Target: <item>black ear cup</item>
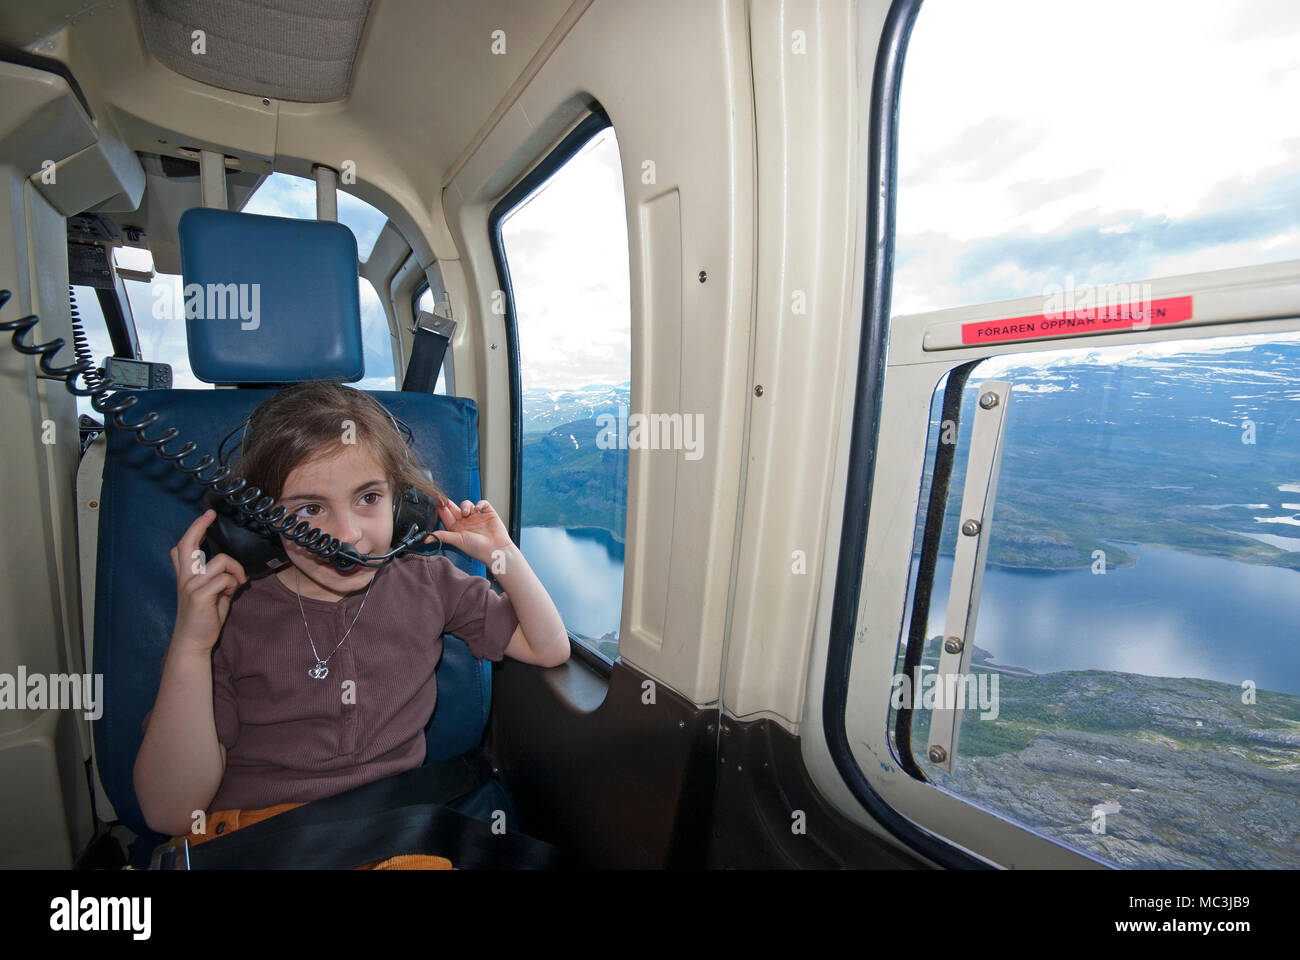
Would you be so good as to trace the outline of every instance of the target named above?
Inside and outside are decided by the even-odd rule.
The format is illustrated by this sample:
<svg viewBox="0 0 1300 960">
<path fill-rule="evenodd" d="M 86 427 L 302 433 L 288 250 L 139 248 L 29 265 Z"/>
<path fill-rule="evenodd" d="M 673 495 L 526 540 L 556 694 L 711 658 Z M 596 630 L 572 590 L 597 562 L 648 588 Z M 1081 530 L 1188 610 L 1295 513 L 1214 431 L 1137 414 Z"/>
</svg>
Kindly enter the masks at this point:
<svg viewBox="0 0 1300 960">
<path fill-rule="evenodd" d="M 391 548 L 396 548 L 411 531 L 412 525 L 427 533 L 433 530 L 438 522 L 435 503 L 428 495 L 414 487 L 408 487 L 403 490 L 401 497 L 395 502 L 395 515 Z"/>
<path fill-rule="evenodd" d="M 224 499 L 207 490 L 203 497 L 205 509 L 214 509 L 217 515 L 207 530 L 204 543 L 205 556 L 212 557 L 225 552 L 238 562 L 250 579 L 286 566 L 289 561 L 280 537 L 264 525 L 247 526 L 240 522 L 238 510 Z M 267 533 L 258 533 L 258 526 Z"/>
</svg>

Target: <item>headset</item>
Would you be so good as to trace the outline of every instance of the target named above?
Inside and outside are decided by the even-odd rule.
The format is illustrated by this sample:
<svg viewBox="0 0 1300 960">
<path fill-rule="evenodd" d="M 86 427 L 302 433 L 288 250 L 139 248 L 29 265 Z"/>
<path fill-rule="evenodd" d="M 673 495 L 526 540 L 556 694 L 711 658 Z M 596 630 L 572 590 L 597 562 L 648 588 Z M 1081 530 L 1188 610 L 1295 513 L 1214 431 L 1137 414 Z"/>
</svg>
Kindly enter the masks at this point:
<svg viewBox="0 0 1300 960">
<path fill-rule="evenodd" d="M 206 537 L 213 547 L 206 555 L 226 553 L 238 562 L 251 579 L 289 564 L 288 556 L 277 531 L 264 521 L 242 519 L 239 509 L 209 489 L 204 495 L 204 506 L 216 511 L 216 517 L 207 530 Z M 406 486 L 393 503 L 393 534 L 390 552 L 377 556 L 356 554 L 353 544 L 344 542 L 332 563 L 339 569 L 345 571 L 357 565 L 380 566 L 421 541 L 438 522 L 435 505 L 429 495 L 416 487 Z M 244 433 L 239 447 L 243 451 L 251 416 L 229 432 L 218 447 L 218 460 L 224 470 L 226 466 L 225 446 L 232 436 L 242 428 Z M 409 447 L 414 448 L 413 433 L 407 425 L 384 407 L 394 427 Z M 300 528 L 310 528 L 308 521 L 297 521 Z"/>
<path fill-rule="evenodd" d="M 421 490 L 408 486 L 394 501 L 394 534 L 390 552 L 378 555 L 358 554 L 353 545 L 334 538 L 293 514 L 287 515 L 283 505 L 272 508 L 274 500 L 239 477 L 233 477 L 223 458 L 211 476 L 202 475 L 215 461 L 207 454 L 191 467 L 182 462 L 197 449 L 189 440 L 173 454 L 163 448 L 180 434 L 175 427 L 168 427 L 155 439 L 146 438 L 144 431 L 159 419 L 155 411 L 131 423 L 122 415 L 139 401 L 136 397 L 122 390 L 110 397 L 111 381 L 99 379 L 93 372 L 94 362 L 82 354 L 71 366 L 55 367 L 50 362 L 66 342 L 61 336 L 41 344 L 28 344 L 22 341 L 40 319 L 33 314 L 0 323 L 0 331 L 10 331 L 12 346 L 21 353 L 39 357 L 39 367 L 46 377 L 63 380 L 67 390 L 76 397 L 89 397 L 93 409 L 106 417 L 111 416 L 118 429 L 131 432 L 136 440 L 205 488 L 204 504 L 218 513 L 205 538 L 217 549 L 209 555 L 224 551 L 238 561 L 250 578 L 285 565 L 289 559 L 280 538 L 286 538 L 344 571 L 357 566 L 381 567 L 418 543 L 437 525 L 436 504 Z M 411 430 L 388 413 L 409 447 L 414 442 Z M 7 304 L 12 292 L 0 288 L 0 310 Z M 74 385 L 80 375 L 89 388 Z M 233 481 L 224 488 L 218 486 L 230 477 Z"/>
</svg>

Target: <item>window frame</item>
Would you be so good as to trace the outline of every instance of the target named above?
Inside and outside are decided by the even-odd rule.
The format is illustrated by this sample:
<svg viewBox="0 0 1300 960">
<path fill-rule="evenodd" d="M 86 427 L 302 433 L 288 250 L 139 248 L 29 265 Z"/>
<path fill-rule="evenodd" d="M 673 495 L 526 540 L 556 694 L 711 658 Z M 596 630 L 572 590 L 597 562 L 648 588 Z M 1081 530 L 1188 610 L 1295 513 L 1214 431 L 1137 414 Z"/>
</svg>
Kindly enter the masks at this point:
<svg viewBox="0 0 1300 960">
<path fill-rule="evenodd" d="M 502 238 L 502 220 L 598 135 L 614 125 L 603 108 L 597 105 L 553 149 L 492 207 L 487 220 L 489 239 L 499 287 L 504 300 L 507 359 L 509 370 L 511 438 L 509 534 L 517 545 L 520 541 L 521 513 L 519 508 L 522 485 L 522 394 L 516 311 L 512 286 Z M 571 651 L 587 665 L 607 678 L 611 675 L 614 663 L 569 634 Z"/>
</svg>

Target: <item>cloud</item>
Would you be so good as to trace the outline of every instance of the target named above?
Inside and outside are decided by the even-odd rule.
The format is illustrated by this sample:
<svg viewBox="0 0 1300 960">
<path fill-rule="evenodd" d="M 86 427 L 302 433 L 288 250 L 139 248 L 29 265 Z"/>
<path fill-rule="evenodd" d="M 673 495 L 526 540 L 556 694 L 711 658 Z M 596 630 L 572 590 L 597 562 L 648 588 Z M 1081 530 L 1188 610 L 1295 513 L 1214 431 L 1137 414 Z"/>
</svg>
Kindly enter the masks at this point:
<svg viewBox="0 0 1300 960">
<path fill-rule="evenodd" d="M 966 242 L 935 231 L 917 235 L 899 235 L 895 290 L 895 314 L 964 304 L 1043 295 L 1046 284 L 1082 286 L 1123 282 L 1300 258 L 1300 171 L 1266 183 L 1227 182 L 1216 186 L 1210 195 L 1219 208 L 1178 220 L 1162 216 L 1128 214 L 1118 220 L 1122 233 L 1111 226 L 1083 226 L 1051 234 L 995 236 Z"/>
<path fill-rule="evenodd" d="M 951 181 L 982 181 L 1005 168 L 1037 142 L 1042 136 L 1031 121 L 996 114 L 968 127 L 951 140 L 908 163 L 909 169 L 900 169 L 900 174 L 917 183 L 940 178 Z"/>
<path fill-rule="evenodd" d="M 1166 5 L 1093 0 L 1087 15 L 1035 0 L 991 0 L 981 4 L 926 0 L 910 41 L 901 94 L 895 296 L 896 313 L 1041 294 L 1044 282 L 1110 283 L 1300 257 L 1295 235 L 1300 228 L 1300 146 L 1292 119 L 1300 92 L 1300 5 L 1256 1 L 1234 4 L 1188 0 L 1171 19 Z"/>
<path fill-rule="evenodd" d="M 521 382 L 524 389 L 574 389 L 592 383 L 610 384 L 627 381 L 630 376 L 630 281 L 627 225 L 619 153 L 611 130 L 597 138 L 503 220 L 502 237 L 514 296 L 520 351 Z"/>
</svg>

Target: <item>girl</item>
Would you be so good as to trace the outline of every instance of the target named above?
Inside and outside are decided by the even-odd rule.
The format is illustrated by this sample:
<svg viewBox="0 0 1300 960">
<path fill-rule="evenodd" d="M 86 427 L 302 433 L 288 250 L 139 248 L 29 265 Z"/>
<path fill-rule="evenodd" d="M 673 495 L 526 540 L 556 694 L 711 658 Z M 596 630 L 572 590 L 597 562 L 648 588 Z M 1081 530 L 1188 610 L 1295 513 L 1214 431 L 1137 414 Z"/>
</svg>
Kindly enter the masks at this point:
<svg viewBox="0 0 1300 960">
<path fill-rule="evenodd" d="M 425 761 L 425 728 L 436 701 L 436 668 L 445 630 L 463 638 L 476 656 L 496 661 L 505 656 L 544 667 L 567 661 L 569 640 L 557 609 L 488 502 L 452 504 L 428 478 L 385 409 L 371 396 L 341 384 L 314 382 L 286 388 L 261 403 L 249 420 L 237 473 L 292 514 L 367 555 L 388 552 L 393 536 L 393 498 L 410 485 L 432 496 L 445 529 L 425 537 L 455 546 L 492 569 L 506 595 L 496 595 L 484 578 L 466 575 L 444 557 L 405 553 L 381 567 L 357 566 L 345 573 L 291 541 L 282 540 L 291 564 L 252 582 L 232 556 L 200 557 L 199 546 L 216 513 L 209 510 L 195 520 L 170 553 L 178 582 L 176 622 L 154 707 L 144 721 L 145 734 L 134 766 L 134 786 L 148 826 L 169 835 L 189 834 L 190 843 L 317 799 L 418 767 Z"/>
</svg>

